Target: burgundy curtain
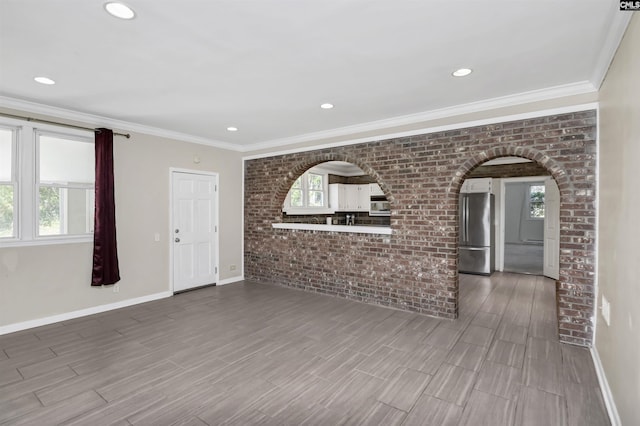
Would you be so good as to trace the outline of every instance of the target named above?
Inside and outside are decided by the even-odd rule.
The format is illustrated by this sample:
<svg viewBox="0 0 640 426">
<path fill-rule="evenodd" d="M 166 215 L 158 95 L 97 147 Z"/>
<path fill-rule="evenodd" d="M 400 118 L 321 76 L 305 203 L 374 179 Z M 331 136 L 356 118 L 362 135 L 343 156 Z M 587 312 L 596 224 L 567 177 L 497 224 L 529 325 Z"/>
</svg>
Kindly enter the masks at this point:
<svg viewBox="0 0 640 426">
<path fill-rule="evenodd" d="M 91 286 L 97 286 L 113 284 L 120 280 L 117 252 L 116 233 L 114 189 L 113 158 L 113 134 L 112 130 L 102 128 L 95 131 L 95 207 L 94 230 L 93 267 Z"/>
</svg>

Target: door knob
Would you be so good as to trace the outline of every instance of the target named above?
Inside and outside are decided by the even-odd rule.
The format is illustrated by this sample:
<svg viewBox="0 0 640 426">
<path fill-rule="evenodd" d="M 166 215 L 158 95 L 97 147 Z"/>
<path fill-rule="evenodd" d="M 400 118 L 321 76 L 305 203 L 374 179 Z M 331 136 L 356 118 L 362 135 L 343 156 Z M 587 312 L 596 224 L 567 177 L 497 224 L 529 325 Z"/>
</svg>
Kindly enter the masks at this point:
<svg viewBox="0 0 640 426">
<path fill-rule="evenodd" d="M 176 236 L 175 241 L 176 243 L 180 242 L 180 238 L 177 238 Z"/>
</svg>

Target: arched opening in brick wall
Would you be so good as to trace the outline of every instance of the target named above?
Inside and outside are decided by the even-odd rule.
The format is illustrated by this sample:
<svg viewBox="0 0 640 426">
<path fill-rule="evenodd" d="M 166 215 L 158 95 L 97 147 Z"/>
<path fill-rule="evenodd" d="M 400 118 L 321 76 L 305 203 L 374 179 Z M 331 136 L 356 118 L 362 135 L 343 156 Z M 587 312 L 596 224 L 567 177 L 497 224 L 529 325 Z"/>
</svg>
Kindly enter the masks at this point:
<svg viewBox="0 0 640 426">
<path fill-rule="evenodd" d="M 378 185 L 382 191 L 381 199 L 388 201 L 391 206 L 394 200 L 387 187 L 376 172 L 368 165 L 350 157 L 334 155 L 322 155 L 310 158 L 306 161 L 298 163 L 284 176 L 278 179 L 279 183 L 275 188 L 274 199 L 278 205 L 283 206 L 280 219 L 285 222 L 320 223 L 325 223 L 324 218 L 335 214 L 322 211 L 315 215 L 312 211 L 299 214 L 287 212 L 286 207 L 293 204 L 288 195 L 299 178 L 309 171 L 321 170 L 327 179 L 325 183 L 327 192 L 324 197 L 329 197 L 328 187 L 335 183 L 368 185 L 373 182 Z M 374 218 L 370 224 L 377 225 L 390 225 L 389 214 L 385 217 Z M 343 215 L 335 219 L 341 221 L 335 224 L 343 224 Z M 307 207 L 305 202 L 303 209 Z M 323 219 L 318 222 L 318 218 Z"/>
<path fill-rule="evenodd" d="M 481 152 L 468 159 L 458 170 L 450 188 L 451 204 L 456 206 L 456 210 L 459 215 L 459 200 L 462 187 L 467 179 L 484 175 L 477 173 L 477 170 L 489 161 L 504 157 L 520 157 L 531 161 L 528 166 L 529 170 L 523 170 L 511 175 L 502 175 L 500 178 L 549 175 L 555 181 L 560 193 L 560 205 L 570 205 L 575 198 L 574 194 L 575 190 L 573 183 L 559 164 L 551 158 L 543 153 L 534 149 L 511 146 L 500 146 Z M 558 253 L 566 256 L 559 256 L 559 276 L 556 282 L 556 298 L 558 306 L 555 317 L 549 320 L 557 320 L 560 340 L 570 341 L 572 327 L 576 322 L 580 322 L 589 317 L 589 312 L 568 312 L 567 306 L 572 307 L 573 301 L 571 295 L 563 291 L 563 287 L 575 288 L 581 285 L 580 280 L 576 281 L 572 272 L 576 266 L 575 261 L 579 261 L 565 255 L 570 253 L 576 248 L 572 246 L 570 239 L 560 238 L 558 242 Z M 565 209 L 561 209 L 559 215 L 559 229 L 569 229 L 573 220 L 571 212 Z M 464 311 L 464 307 L 460 306 L 459 292 L 457 290 L 457 303 L 459 311 Z M 456 275 L 456 291 L 459 287 L 459 275 Z M 458 225 L 457 230 L 457 238 L 461 231 Z M 458 251 L 460 254 L 460 244 L 458 244 Z"/>
<path fill-rule="evenodd" d="M 459 272 L 480 275 L 488 275 L 493 271 L 546 276 L 557 281 L 559 264 L 559 190 L 549 171 L 541 165 L 523 157 L 499 157 L 481 164 L 472 170 L 463 183 L 459 202 L 460 218 L 459 233 L 458 268 Z"/>
</svg>

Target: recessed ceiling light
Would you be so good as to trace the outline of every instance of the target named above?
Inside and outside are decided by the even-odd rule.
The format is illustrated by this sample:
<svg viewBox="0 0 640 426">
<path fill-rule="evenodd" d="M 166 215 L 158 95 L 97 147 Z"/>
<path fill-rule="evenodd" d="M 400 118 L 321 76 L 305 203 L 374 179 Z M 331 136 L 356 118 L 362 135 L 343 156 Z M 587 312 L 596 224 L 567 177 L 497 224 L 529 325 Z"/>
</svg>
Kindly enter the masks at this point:
<svg viewBox="0 0 640 426">
<path fill-rule="evenodd" d="M 237 127 L 227 127 L 227 131 L 231 132 L 235 132 L 239 130 L 238 129 Z"/>
<path fill-rule="evenodd" d="M 55 83 L 55 81 L 47 77 L 39 76 L 40 77 L 35 77 L 34 80 L 39 83 L 46 85 L 54 85 Z"/>
<path fill-rule="evenodd" d="M 329 103 L 324 103 L 319 106 L 323 109 L 331 109 L 335 106 L 333 104 Z"/>
<path fill-rule="evenodd" d="M 135 12 L 128 6 L 122 3 L 118 2 L 109 2 L 105 3 L 104 7 L 107 12 L 113 16 L 122 19 L 129 20 L 135 18 Z"/>
<path fill-rule="evenodd" d="M 468 75 L 472 73 L 472 69 L 466 68 L 460 68 L 452 73 L 453 76 L 458 77 L 463 77 Z"/>
</svg>

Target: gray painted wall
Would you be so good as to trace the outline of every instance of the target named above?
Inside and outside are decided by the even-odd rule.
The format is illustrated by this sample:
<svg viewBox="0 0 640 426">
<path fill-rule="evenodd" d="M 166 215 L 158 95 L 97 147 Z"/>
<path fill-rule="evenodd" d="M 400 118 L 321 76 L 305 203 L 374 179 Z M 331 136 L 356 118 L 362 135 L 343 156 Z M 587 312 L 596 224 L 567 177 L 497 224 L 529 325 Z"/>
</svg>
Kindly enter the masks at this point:
<svg viewBox="0 0 640 426">
<path fill-rule="evenodd" d="M 640 258 L 637 242 L 640 238 L 640 229 L 637 225 L 640 197 L 638 190 L 638 161 L 640 154 L 640 85 L 638 78 L 640 72 L 640 14 L 634 13 L 624 38 L 618 50 L 601 89 L 600 118 L 600 143 L 598 157 L 600 168 L 599 182 L 598 255 L 598 296 L 595 300 L 600 304 L 604 296 L 610 303 L 611 320 L 609 325 L 603 319 L 601 310 L 596 308 L 593 312 L 597 319 L 596 348 L 597 360 L 601 361 L 611 393 L 605 388 L 605 401 L 612 395 L 620 417 L 612 424 L 637 425 L 640 418 L 640 405 L 637 400 L 640 393 L 640 337 L 640 287 L 638 279 L 638 265 Z"/>
</svg>

